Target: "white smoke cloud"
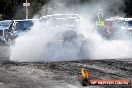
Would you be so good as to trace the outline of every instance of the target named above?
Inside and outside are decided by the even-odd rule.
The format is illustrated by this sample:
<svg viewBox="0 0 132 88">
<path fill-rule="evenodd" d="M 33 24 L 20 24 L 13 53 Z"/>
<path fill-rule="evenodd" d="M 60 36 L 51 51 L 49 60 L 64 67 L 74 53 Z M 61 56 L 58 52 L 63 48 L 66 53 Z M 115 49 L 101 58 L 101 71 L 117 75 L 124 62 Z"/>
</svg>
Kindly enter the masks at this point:
<svg viewBox="0 0 132 88">
<path fill-rule="evenodd" d="M 83 43 L 80 39 L 76 39 L 75 38 L 74 43 L 68 42 L 63 43 L 63 38 L 60 34 L 66 30 L 58 30 L 55 28 L 54 30 L 45 25 L 45 23 L 41 22 L 39 22 L 35 23 L 29 32 L 25 33 L 25 35 L 18 37 L 15 42 L 15 46 L 11 48 L 11 55 L 10 59 L 14 61 L 23 62 L 45 61 L 67 61 L 72 60 L 93 59 L 108 59 L 127 58 L 132 57 L 131 52 L 132 47 L 131 46 L 131 42 L 126 40 L 109 40 L 109 41 L 102 38 L 96 31 L 95 22 L 94 18 L 95 19 L 98 8 L 102 8 L 105 13 L 107 13 L 107 15 L 111 15 L 110 9 L 115 10 L 111 12 L 118 13 L 122 13 L 122 11 L 119 11 L 119 7 L 123 6 L 123 0 L 99 0 L 94 2 L 77 5 L 73 6 L 68 4 L 75 0 L 68 1 L 66 0 L 56 0 L 54 1 L 52 0 L 52 3 L 50 2 L 42 8 L 41 13 L 42 15 L 47 13 L 47 14 L 60 13 L 64 13 L 68 14 L 75 13 L 79 14 L 82 18 L 81 19 L 81 23 L 79 27 L 79 30 L 77 30 L 77 33 L 82 34 L 84 37 L 84 41 Z M 108 11 L 110 11 L 109 12 L 105 12 Z"/>
</svg>

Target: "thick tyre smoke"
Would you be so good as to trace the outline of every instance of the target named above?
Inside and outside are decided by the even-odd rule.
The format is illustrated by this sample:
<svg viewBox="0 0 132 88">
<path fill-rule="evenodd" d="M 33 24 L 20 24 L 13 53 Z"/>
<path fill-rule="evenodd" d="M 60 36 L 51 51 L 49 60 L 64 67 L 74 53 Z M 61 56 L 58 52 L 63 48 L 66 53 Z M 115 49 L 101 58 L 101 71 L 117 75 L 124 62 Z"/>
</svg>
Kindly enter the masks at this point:
<svg viewBox="0 0 132 88">
<path fill-rule="evenodd" d="M 83 56 L 80 54 L 83 52 L 82 48 L 84 40 L 82 37 L 78 35 L 79 30 L 78 32 L 77 28 L 75 32 L 75 29 L 66 29 L 60 28 L 62 29 L 52 26 L 54 25 L 47 26 L 45 22 L 38 22 L 30 29 L 32 30 L 28 32 L 24 35 L 17 38 L 16 41 L 14 48 L 13 46 L 12 48 L 11 60 L 19 61 L 18 58 L 21 58 L 20 62 L 21 61 L 57 61 L 74 60 L 79 59 Z M 86 53 L 85 51 L 84 53 Z"/>
<path fill-rule="evenodd" d="M 97 32 L 95 26 L 95 21 L 92 20 L 95 19 L 95 14 L 97 9 L 100 8 L 106 8 L 102 10 L 106 11 L 113 10 L 113 8 L 111 5 L 115 4 L 116 7 L 113 7 L 117 9 L 112 12 L 116 11 L 119 15 L 121 13 L 118 9 L 124 4 L 123 1 L 118 0 L 108 1 L 108 2 L 103 0 L 100 2 L 94 2 L 87 5 L 89 6 L 84 5 L 80 6 L 78 6 L 78 12 L 72 10 L 71 12 L 68 7 L 65 6 L 69 3 L 67 2 L 58 2 L 55 0 L 54 4 L 55 8 L 51 9 L 53 8 L 50 7 L 47 9 L 51 15 L 51 11 L 53 11 L 53 13 L 70 13 L 75 12 L 81 15 L 80 22 L 77 27 L 78 28 L 59 28 L 58 25 L 55 27 L 54 23 L 65 26 L 67 23 L 59 21 L 61 22 L 58 23 L 53 20 L 49 21 L 52 23 L 47 25 L 45 22 L 37 22 L 32 26 L 31 31 L 30 31 L 19 37 L 15 40 L 15 44 L 11 49 L 11 53 L 10 60 L 21 62 L 26 62 L 47 61 L 69 61 L 74 60 L 95 59 L 107 59 L 126 58 L 130 58 L 132 57 L 131 52 L 132 47 L 131 43 L 128 39 L 124 40 L 105 40 L 107 39 L 101 37 Z M 42 9 L 41 14 L 42 16 L 45 9 L 45 5 Z M 94 7 L 91 11 L 91 6 Z M 111 15 L 109 11 L 107 14 Z M 59 5 L 60 6 L 62 7 L 60 9 Z M 54 0 L 52 0 L 53 3 Z"/>
<path fill-rule="evenodd" d="M 70 30 L 66 29 L 58 29 L 50 25 L 50 27 L 45 24 L 47 23 L 42 22 L 38 22 L 30 29 L 32 30 L 28 32 L 21 36 L 16 39 L 14 47 L 11 48 L 11 55 L 10 59 L 14 61 L 25 62 L 44 61 L 69 61 L 74 60 L 93 59 L 103 59 L 127 58 L 131 57 L 131 42 L 126 40 L 107 40 L 103 38 L 95 31 L 90 31 L 89 28 L 90 24 L 88 27 L 83 25 L 84 23 L 77 24 L 80 25 L 76 31 L 74 29 Z"/>
</svg>

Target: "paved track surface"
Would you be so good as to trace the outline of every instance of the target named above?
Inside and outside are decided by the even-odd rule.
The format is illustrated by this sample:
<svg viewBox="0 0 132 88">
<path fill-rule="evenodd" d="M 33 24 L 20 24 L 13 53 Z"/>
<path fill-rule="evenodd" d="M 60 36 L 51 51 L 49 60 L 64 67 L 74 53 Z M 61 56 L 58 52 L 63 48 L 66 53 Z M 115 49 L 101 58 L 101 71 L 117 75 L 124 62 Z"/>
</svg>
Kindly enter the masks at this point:
<svg viewBox="0 0 132 88">
<path fill-rule="evenodd" d="M 79 61 L 61 62 L 55 62 L 47 63 L 43 62 L 29 63 L 22 63 L 14 62 L 9 60 L 9 48 L 5 46 L 1 46 L 0 49 L 0 88 L 83 88 L 80 84 L 77 78 L 80 73 L 81 68 L 80 65 L 83 65 L 89 67 L 89 71 L 90 79 L 128 79 L 132 80 L 132 63 L 131 59 L 127 60 L 126 59 L 122 60 L 91 60 Z M 85 88 L 132 88 L 132 86 L 102 86 L 89 86 Z"/>
</svg>

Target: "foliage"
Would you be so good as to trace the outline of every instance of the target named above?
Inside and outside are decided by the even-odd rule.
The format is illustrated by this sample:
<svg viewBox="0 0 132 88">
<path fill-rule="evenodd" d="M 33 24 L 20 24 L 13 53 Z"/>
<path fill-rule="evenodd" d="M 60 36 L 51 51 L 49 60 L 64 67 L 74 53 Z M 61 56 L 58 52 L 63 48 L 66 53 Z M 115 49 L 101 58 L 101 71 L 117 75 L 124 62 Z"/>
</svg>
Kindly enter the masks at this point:
<svg viewBox="0 0 132 88">
<path fill-rule="evenodd" d="M 24 4 L 26 0 L 0 0 L 0 15 L 2 15 L 2 18 L 5 19 L 24 19 L 25 17 L 25 7 L 23 7 L 23 2 Z M 29 18 L 32 18 L 34 14 L 39 13 L 39 11 L 43 5 L 49 1 L 51 0 L 28 0 L 29 3 L 30 1 L 30 7 L 28 7 L 29 9 Z M 126 5 L 124 12 L 127 13 L 128 16 L 131 16 L 132 14 L 132 0 L 124 0 L 125 2 L 125 7 Z M 93 0 L 79 0 L 80 4 L 83 3 L 93 1 Z M 95 0 L 96 1 L 98 0 Z"/>
</svg>

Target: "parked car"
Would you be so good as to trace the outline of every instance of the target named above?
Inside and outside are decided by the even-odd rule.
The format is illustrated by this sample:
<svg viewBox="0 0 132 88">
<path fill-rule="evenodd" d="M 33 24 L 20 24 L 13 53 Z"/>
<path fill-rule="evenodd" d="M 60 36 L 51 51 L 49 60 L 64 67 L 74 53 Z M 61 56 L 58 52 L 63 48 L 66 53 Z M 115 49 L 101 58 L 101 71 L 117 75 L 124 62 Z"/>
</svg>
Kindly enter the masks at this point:
<svg viewBox="0 0 132 88">
<path fill-rule="evenodd" d="M 105 34 L 107 38 L 116 39 L 124 39 L 128 38 L 128 35 L 129 31 L 128 30 L 130 26 L 128 26 L 129 22 L 127 22 L 127 19 L 122 17 L 116 17 L 114 18 L 110 18 L 105 20 Z"/>
<path fill-rule="evenodd" d="M 129 35 L 130 36 L 132 36 L 132 18 L 124 18 L 124 26 L 123 24 L 122 29 L 126 31 Z"/>
<path fill-rule="evenodd" d="M 15 26 L 15 33 L 18 37 L 19 36 L 31 29 L 32 25 L 33 27 L 34 22 L 38 21 L 38 19 L 26 19 L 22 20 L 14 20 Z"/>
<path fill-rule="evenodd" d="M 31 27 L 33 24 L 32 20 L 14 20 L 16 26 L 15 29 L 16 33 L 15 33 L 18 37 L 20 35 L 24 32 L 28 31 Z"/>
</svg>

